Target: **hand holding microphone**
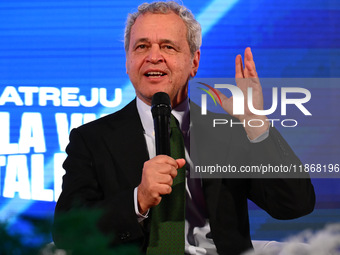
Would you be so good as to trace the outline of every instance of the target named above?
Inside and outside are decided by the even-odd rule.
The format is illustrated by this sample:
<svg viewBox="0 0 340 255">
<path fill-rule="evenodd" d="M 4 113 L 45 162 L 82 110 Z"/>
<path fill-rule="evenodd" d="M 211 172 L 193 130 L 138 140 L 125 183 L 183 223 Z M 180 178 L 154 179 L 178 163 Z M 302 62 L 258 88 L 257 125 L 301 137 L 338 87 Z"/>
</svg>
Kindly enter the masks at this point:
<svg viewBox="0 0 340 255">
<path fill-rule="evenodd" d="M 171 107 L 169 95 L 163 92 L 157 92 L 152 99 L 152 107 L 151 109 L 154 121 L 155 133 L 156 154 L 157 156 L 149 160 L 144 163 L 141 183 L 138 187 L 138 192 L 137 197 L 140 213 L 144 213 L 150 208 L 159 204 L 162 198 L 161 195 L 170 194 L 172 190 L 171 185 L 172 187 L 173 180 L 177 175 L 177 169 L 183 167 L 185 164 L 185 159 L 180 159 L 176 160 L 170 157 L 170 125 Z"/>
</svg>

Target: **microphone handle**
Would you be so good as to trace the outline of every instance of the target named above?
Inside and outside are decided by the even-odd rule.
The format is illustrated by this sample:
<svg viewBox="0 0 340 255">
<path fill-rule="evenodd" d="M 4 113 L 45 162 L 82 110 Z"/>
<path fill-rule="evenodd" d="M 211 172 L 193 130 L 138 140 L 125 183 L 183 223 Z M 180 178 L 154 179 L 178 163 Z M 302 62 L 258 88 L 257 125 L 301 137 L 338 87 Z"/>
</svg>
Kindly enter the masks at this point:
<svg viewBox="0 0 340 255">
<path fill-rule="evenodd" d="M 168 116 L 164 115 L 158 115 L 154 117 L 155 140 L 156 146 L 156 155 L 166 155 L 170 156 L 170 119 Z"/>
</svg>

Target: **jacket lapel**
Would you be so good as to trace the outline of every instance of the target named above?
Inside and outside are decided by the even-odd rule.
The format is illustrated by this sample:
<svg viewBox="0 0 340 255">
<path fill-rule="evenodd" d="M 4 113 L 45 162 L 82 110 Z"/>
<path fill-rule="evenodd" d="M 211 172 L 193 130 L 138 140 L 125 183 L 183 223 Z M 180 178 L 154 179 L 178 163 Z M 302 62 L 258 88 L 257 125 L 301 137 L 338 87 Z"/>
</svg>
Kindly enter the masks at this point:
<svg viewBox="0 0 340 255">
<path fill-rule="evenodd" d="M 139 184 L 141 180 L 142 171 L 144 162 L 148 160 L 149 157 L 143 129 L 136 105 L 136 100 L 135 99 L 120 111 L 113 115 L 115 117 L 111 119 L 109 124 L 112 130 L 109 135 L 108 139 L 109 143 L 108 142 L 109 149 L 114 160 L 120 169 L 125 172 L 126 180 L 131 186 L 135 186 Z"/>
</svg>

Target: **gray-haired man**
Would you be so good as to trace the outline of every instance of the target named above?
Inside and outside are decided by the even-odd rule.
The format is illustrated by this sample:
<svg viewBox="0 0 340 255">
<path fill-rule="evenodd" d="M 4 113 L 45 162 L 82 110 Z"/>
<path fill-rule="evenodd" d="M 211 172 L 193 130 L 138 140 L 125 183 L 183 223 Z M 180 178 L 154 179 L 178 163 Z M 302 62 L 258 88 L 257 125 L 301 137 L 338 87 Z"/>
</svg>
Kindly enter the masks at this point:
<svg viewBox="0 0 340 255">
<path fill-rule="evenodd" d="M 100 230 L 107 234 L 114 233 L 116 237 L 112 241 L 112 245 L 135 243 L 140 245 L 142 251 L 149 253 L 149 239 L 153 208 L 162 203 L 162 196 L 171 194 L 173 181 L 177 174 L 177 170 L 183 167 L 190 160 L 188 139 L 190 131 L 188 88 L 189 79 L 195 76 L 199 67 L 201 39 L 201 27 L 188 9 L 174 2 L 158 2 L 139 6 L 138 12 L 129 15 L 125 32 L 126 70 L 138 97 L 120 111 L 88 124 L 72 131 L 67 149 L 68 157 L 63 165 L 66 171 L 63 181 L 63 191 L 57 204 L 56 215 L 72 210 L 74 202 L 89 207 L 101 208 L 105 212 L 99 223 Z M 232 180 L 220 179 L 202 180 L 195 190 L 186 189 L 187 194 L 184 244 L 183 249 L 168 250 L 167 254 L 238 254 L 252 247 L 250 238 L 247 205 L 247 198 L 251 199 L 274 217 L 282 219 L 295 218 L 311 212 L 314 206 L 314 190 L 309 179 L 271 180 L 251 179 Z M 157 92 L 165 92 L 169 94 L 174 115 L 183 134 L 187 153 L 185 158 L 176 159 L 163 155 L 156 156 L 153 124 L 150 108 L 152 96 Z M 254 128 L 248 127 L 235 127 L 230 136 L 239 136 L 237 148 L 247 148 L 243 150 L 231 150 L 231 156 L 248 158 L 249 150 L 262 151 L 271 151 L 271 155 L 264 154 L 259 157 L 271 157 L 272 160 L 299 163 L 297 158 L 276 130 L 268 127 Z M 254 60 L 250 48 L 246 48 L 244 55 L 244 69 L 242 63 L 242 57 L 238 55 L 235 62 L 236 78 L 257 78 Z M 254 105 L 256 109 L 263 109 L 263 97 L 260 83 L 256 81 L 253 85 Z M 221 94 L 224 110 L 229 110 L 232 102 Z M 235 117 L 242 121 L 255 117 L 246 109 L 244 115 Z M 238 83 L 239 87 L 246 93 L 248 85 Z M 256 119 L 266 120 L 266 116 L 256 116 Z M 58 237 L 54 240 L 58 246 Z"/>
</svg>

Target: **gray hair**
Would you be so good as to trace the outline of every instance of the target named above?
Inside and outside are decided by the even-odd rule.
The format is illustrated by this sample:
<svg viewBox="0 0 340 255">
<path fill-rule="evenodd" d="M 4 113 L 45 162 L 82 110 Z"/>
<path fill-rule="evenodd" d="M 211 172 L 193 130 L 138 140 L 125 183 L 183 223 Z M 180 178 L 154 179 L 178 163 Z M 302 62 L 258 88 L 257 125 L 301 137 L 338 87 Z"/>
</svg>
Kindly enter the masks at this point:
<svg viewBox="0 0 340 255">
<path fill-rule="evenodd" d="M 201 27 L 190 10 L 174 1 L 163 2 L 162 0 L 157 2 L 149 3 L 144 3 L 138 6 L 138 11 L 134 13 L 130 13 L 127 18 L 124 36 L 124 45 L 126 53 L 128 52 L 129 48 L 131 29 L 136 20 L 140 15 L 148 12 L 156 14 L 163 13 L 165 14 L 171 12 L 171 11 L 178 15 L 184 22 L 187 28 L 187 39 L 192 57 L 196 51 L 199 50 L 202 42 Z"/>
</svg>

